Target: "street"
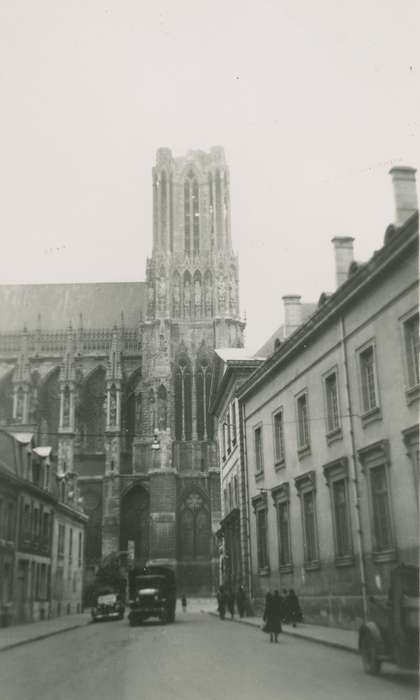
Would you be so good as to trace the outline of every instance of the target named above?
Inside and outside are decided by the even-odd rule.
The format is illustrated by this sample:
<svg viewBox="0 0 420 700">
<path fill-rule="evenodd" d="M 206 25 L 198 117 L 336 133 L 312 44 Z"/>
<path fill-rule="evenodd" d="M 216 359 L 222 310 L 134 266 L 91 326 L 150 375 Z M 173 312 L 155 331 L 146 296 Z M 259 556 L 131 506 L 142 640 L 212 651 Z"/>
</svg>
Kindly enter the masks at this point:
<svg viewBox="0 0 420 700">
<path fill-rule="evenodd" d="M 269 643 L 267 635 L 252 627 L 220 620 L 205 613 L 179 611 L 175 625 L 164 626 L 153 622 L 134 628 L 129 627 L 127 620 L 94 624 L 0 653 L 1 700 L 109 700 L 136 700 L 141 697 L 150 700 L 169 698 L 179 700 L 218 700 L 233 699 L 272 700 L 282 697 L 291 700 L 337 698 L 341 700 L 367 699 L 390 700 L 414 700 L 417 696 L 416 677 L 386 664 L 380 677 L 371 677 L 364 674 L 358 657 L 353 654 L 283 635 L 277 645 Z"/>
</svg>

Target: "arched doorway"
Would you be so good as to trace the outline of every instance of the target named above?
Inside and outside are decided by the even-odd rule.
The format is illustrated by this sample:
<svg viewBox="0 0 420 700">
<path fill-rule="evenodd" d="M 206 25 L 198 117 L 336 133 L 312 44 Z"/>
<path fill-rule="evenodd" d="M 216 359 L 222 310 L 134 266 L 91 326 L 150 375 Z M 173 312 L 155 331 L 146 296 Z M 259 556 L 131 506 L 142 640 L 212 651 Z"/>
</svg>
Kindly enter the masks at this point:
<svg viewBox="0 0 420 700">
<path fill-rule="evenodd" d="M 149 523 L 150 515 L 150 500 L 148 492 L 142 486 L 138 485 L 131 488 L 127 493 L 123 495 L 121 502 L 121 526 L 120 547 L 122 551 L 134 551 L 134 558 L 136 566 L 144 566 L 149 556 L 149 547 L 150 531 Z"/>
</svg>

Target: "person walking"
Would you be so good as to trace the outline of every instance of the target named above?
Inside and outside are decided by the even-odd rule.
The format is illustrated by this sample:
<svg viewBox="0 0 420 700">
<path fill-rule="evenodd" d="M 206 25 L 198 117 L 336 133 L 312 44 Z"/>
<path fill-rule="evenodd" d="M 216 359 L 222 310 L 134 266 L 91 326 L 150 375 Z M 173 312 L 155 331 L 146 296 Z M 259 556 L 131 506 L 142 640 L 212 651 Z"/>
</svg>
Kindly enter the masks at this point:
<svg viewBox="0 0 420 700">
<path fill-rule="evenodd" d="M 223 585 L 222 584 L 219 588 L 217 595 L 218 609 L 220 619 L 223 620 L 225 619 L 226 609 L 226 596 Z"/>
<path fill-rule="evenodd" d="M 240 618 L 243 618 L 245 613 L 246 601 L 246 596 L 244 588 L 242 585 L 240 585 L 237 592 L 236 599 L 237 607 Z"/>
<path fill-rule="evenodd" d="M 185 594 L 182 594 L 181 600 L 182 608 L 183 612 L 185 613 L 187 609 L 187 599 Z"/>
<path fill-rule="evenodd" d="M 290 589 L 287 599 L 287 604 L 288 614 L 289 618 L 292 623 L 293 627 L 296 628 L 298 622 L 303 622 L 303 615 L 300 606 L 298 598 L 296 594 L 293 589 Z"/>
<path fill-rule="evenodd" d="M 282 631 L 281 621 L 283 612 L 283 607 L 282 600 L 277 590 L 273 594 L 267 593 L 263 618 L 265 622 L 263 630 L 270 634 L 270 642 L 278 643 L 278 634 Z"/>
</svg>

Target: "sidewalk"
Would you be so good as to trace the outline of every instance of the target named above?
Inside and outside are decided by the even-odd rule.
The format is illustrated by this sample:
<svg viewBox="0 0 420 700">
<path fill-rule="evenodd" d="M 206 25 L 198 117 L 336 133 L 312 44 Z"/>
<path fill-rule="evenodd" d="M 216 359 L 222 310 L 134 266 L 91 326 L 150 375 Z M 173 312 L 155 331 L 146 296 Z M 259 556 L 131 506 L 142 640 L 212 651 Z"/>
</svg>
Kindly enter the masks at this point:
<svg viewBox="0 0 420 700">
<path fill-rule="evenodd" d="M 358 653 L 358 633 L 354 630 L 346 630 L 337 628 L 299 623 L 295 629 L 290 625 L 283 625 L 283 634 L 332 647 L 355 653 Z M 249 625 L 261 630 L 262 624 L 261 618 L 254 617 L 242 618 L 235 616 L 233 621 L 242 624 Z M 212 615 L 219 616 L 217 612 L 213 610 L 208 613 Z M 230 622 L 230 617 L 227 613 L 225 620 Z"/>
<path fill-rule="evenodd" d="M 12 626 L 5 628 L 0 628 L 0 652 L 31 642 L 39 640 L 77 628 L 86 625 L 90 619 L 90 615 L 86 613 L 58 617 L 48 620 L 26 624 Z"/>
</svg>

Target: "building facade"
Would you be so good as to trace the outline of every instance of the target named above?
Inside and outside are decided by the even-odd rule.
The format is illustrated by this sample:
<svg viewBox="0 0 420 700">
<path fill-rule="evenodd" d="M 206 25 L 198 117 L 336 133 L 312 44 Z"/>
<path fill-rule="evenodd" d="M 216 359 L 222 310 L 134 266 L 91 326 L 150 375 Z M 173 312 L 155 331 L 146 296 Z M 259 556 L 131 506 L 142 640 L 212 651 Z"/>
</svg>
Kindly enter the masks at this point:
<svg viewBox="0 0 420 700">
<path fill-rule="evenodd" d="M 80 560 L 79 577 L 72 582 L 72 601 L 67 601 L 64 588 L 57 591 L 54 598 L 52 583 L 55 575 L 54 534 L 56 522 L 65 510 L 67 519 L 74 531 L 79 533 L 82 540 L 87 517 L 81 512 L 78 493 L 68 489 L 52 460 L 50 447 L 37 447 L 33 435 L 25 432 L 10 433 L 0 429 L 0 560 L 1 572 L 0 601 L 1 605 L 0 624 L 37 621 L 65 613 L 80 612 L 82 607 L 82 560 Z"/>
<path fill-rule="evenodd" d="M 115 552 L 129 552 L 138 566 L 151 559 L 176 565 L 180 585 L 188 591 L 211 591 L 217 574 L 217 553 L 214 536 L 220 519 L 220 491 L 213 420 L 208 411 L 211 367 L 214 346 L 241 347 L 244 325 L 239 315 L 238 261 L 231 247 L 229 173 L 223 150 L 217 146 L 208 152 L 194 151 L 175 159 L 168 148 L 159 149 L 152 176 L 153 196 L 153 251 L 146 265 L 146 282 L 111 284 L 43 285 L 0 287 L 0 421 L 23 426 L 38 435 L 41 444 L 51 444 L 57 449 L 59 469 L 77 482 L 88 518 L 85 549 L 86 565 L 91 579 L 101 559 Z"/>
<path fill-rule="evenodd" d="M 398 563 L 418 563 L 419 387 L 418 353 L 419 345 L 418 278 L 418 211 L 413 169 L 399 168 L 392 171 L 396 200 L 396 224 L 387 228 L 383 247 L 364 265 L 352 261 L 352 239 L 334 238 L 338 288 L 334 294 L 322 294 L 316 312 L 293 332 L 238 390 L 244 421 L 250 501 L 252 586 L 254 597 L 261 602 L 267 589 L 294 588 L 301 600 L 306 621 L 353 627 L 364 617 L 370 595 L 387 597 L 391 569 Z"/>
<path fill-rule="evenodd" d="M 249 521 L 247 504 L 249 492 L 245 471 L 243 467 L 244 460 L 241 424 L 239 412 L 240 408 L 236 396 L 236 391 L 250 374 L 257 368 L 262 361 L 252 357 L 243 349 L 215 349 L 212 377 L 210 408 L 216 419 L 218 444 L 218 464 L 220 473 L 221 499 L 221 517 L 219 535 L 219 584 L 235 592 L 240 585 L 248 588 L 250 583 L 249 552 Z"/>
</svg>

